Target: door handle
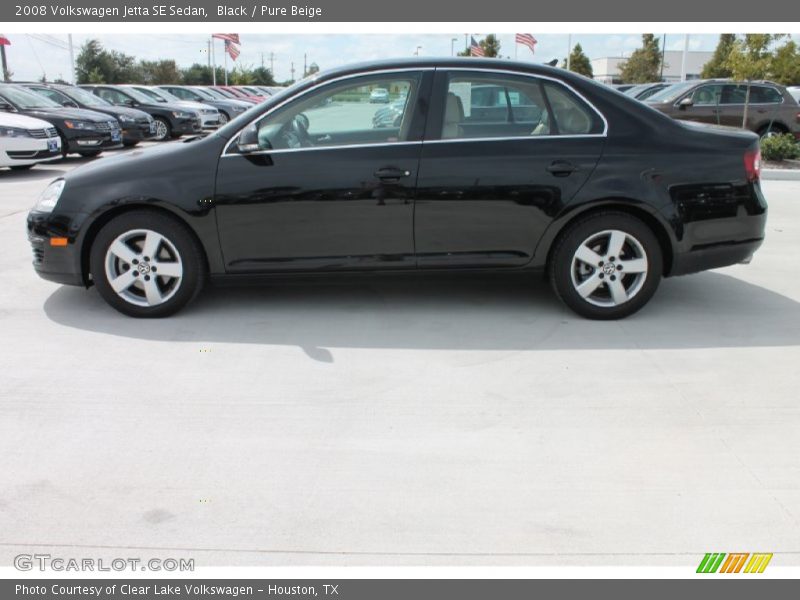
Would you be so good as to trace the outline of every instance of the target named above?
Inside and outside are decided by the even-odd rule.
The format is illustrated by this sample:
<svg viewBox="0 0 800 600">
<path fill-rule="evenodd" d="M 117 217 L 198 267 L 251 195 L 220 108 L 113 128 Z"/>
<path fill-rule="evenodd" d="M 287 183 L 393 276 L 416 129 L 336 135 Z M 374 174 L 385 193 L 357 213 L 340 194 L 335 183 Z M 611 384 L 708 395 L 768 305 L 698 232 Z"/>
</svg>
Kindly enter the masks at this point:
<svg viewBox="0 0 800 600">
<path fill-rule="evenodd" d="M 374 172 L 374 176 L 382 181 L 389 182 L 398 182 L 402 177 L 407 177 L 411 175 L 410 171 L 392 167 L 386 167 L 378 169 Z"/>
<path fill-rule="evenodd" d="M 556 160 L 546 167 L 546 170 L 557 177 L 565 177 L 578 170 L 577 166 L 567 161 Z"/>
</svg>

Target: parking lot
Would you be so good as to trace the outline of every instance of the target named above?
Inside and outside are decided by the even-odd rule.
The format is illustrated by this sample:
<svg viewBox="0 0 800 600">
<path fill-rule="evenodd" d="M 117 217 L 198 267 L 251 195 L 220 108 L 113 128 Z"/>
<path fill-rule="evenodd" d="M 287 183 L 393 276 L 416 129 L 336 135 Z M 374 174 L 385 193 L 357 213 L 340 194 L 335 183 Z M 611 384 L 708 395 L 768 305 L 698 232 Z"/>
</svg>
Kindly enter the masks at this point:
<svg viewBox="0 0 800 600">
<path fill-rule="evenodd" d="M 15 554 L 41 552 L 70 557 L 192 557 L 198 566 L 296 564 L 696 565 L 705 552 L 774 552 L 773 566 L 800 564 L 800 281 L 796 265 L 800 235 L 800 182 L 764 181 L 771 210 L 766 242 L 752 263 L 663 282 L 654 300 L 634 317 L 618 322 L 585 322 L 561 306 L 544 283 L 499 277 L 302 282 L 241 289 L 210 289 L 184 311 L 168 320 L 133 320 L 115 312 L 93 291 L 46 283 L 34 274 L 24 225 L 27 211 L 48 181 L 87 160 L 72 158 L 24 172 L 0 171 L 0 314 L 2 382 L 0 386 L 0 565 L 10 565 Z"/>
</svg>

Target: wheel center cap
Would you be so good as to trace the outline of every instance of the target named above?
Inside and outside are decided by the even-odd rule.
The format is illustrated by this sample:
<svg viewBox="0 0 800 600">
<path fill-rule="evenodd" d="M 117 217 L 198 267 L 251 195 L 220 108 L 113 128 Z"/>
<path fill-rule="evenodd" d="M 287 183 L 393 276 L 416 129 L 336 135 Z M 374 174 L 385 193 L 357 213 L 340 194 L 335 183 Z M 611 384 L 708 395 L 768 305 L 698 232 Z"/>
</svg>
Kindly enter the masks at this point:
<svg viewBox="0 0 800 600">
<path fill-rule="evenodd" d="M 616 270 L 615 264 L 610 262 L 605 262 L 602 268 L 603 272 L 605 275 L 609 275 L 613 274 Z"/>
<path fill-rule="evenodd" d="M 137 267 L 137 271 L 138 270 L 140 274 L 149 274 L 151 270 L 149 263 L 144 262 L 140 262 Z"/>
</svg>

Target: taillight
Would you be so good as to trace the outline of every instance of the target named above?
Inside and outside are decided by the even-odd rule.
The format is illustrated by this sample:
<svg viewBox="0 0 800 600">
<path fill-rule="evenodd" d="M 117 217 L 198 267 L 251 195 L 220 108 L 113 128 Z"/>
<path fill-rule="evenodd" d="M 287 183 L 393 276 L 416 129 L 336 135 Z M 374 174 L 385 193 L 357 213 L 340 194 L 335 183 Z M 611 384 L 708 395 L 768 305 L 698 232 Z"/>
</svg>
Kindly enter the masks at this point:
<svg viewBox="0 0 800 600">
<path fill-rule="evenodd" d="M 761 154 L 760 149 L 748 150 L 744 155 L 744 165 L 748 181 L 756 181 L 760 179 L 761 163 Z"/>
</svg>

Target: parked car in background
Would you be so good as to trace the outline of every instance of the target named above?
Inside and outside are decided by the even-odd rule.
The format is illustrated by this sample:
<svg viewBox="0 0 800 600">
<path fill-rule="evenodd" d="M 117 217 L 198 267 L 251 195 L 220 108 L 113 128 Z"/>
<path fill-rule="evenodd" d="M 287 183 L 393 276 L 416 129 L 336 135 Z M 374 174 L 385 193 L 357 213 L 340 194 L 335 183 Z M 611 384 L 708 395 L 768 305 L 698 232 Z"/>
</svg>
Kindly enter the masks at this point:
<svg viewBox="0 0 800 600">
<path fill-rule="evenodd" d="M 80 108 L 65 107 L 43 96 L 16 84 L 0 84 L 0 110 L 15 112 L 46 121 L 55 127 L 61 139 L 61 150 L 63 157 L 72 152 L 87 157 L 97 156 L 105 149 L 122 147 L 122 133 L 118 120 L 105 114 Z"/>
<path fill-rule="evenodd" d="M 636 85 L 624 91 L 623 93 L 636 99 L 642 101 L 648 98 L 658 92 L 670 86 L 671 84 L 663 82 L 659 82 L 655 83 L 649 83 Z"/>
<path fill-rule="evenodd" d="M 49 122 L 27 116 L 5 112 L 0 112 L 0 167 L 8 167 L 13 170 L 21 170 L 28 169 L 38 163 L 61 158 L 61 140 L 55 127 Z"/>
<path fill-rule="evenodd" d="M 244 99 L 255 103 L 259 103 L 267 99 L 263 96 L 249 93 L 238 87 L 232 86 L 216 86 L 216 89 L 230 94 L 234 97 Z"/>
<path fill-rule="evenodd" d="M 258 103 L 254 100 L 241 94 L 237 94 L 221 88 L 217 86 L 196 86 L 200 87 L 209 93 L 221 99 L 235 100 L 245 102 L 252 106 Z"/>
<path fill-rule="evenodd" d="M 216 97 L 202 87 L 170 85 L 163 85 L 158 88 L 165 90 L 176 97 L 182 100 L 197 102 L 214 106 L 218 111 L 221 125 L 226 123 L 251 107 L 251 103 L 241 101 L 233 99 Z"/>
<path fill-rule="evenodd" d="M 787 90 L 794 99 L 799 103 L 800 103 L 800 86 L 792 86 L 787 88 Z"/>
<path fill-rule="evenodd" d="M 262 89 L 258 86 L 239 85 L 234 87 L 251 96 L 255 98 L 261 98 L 261 101 L 265 100 L 273 95 L 266 90 Z"/>
<path fill-rule="evenodd" d="M 98 161 L 69 172 L 52 183 L 28 217 L 28 233 L 36 258 L 33 266 L 44 279 L 81 286 L 94 285 L 111 307 L 134 317 L 164 317 L 177 311 L 200 292 L 205 282 L 292 275 L 445 270 L 470 273 L 477 269 L 547 275 L 556 295 L 577 314 L 596 319 L 624 318 L 645 306 L 663 278 L 748 261 L 763 242 L 768 208 L 760 186 L 759 139 L 751 132 L 683 123 L 669 118 L 635 100 L 567 70 L 508 60 L 431 58 L 384 61 L 338 68 L 297 84 L 290 93 L 267 101 L 212 134 L 185 144 L 172 144 L 119 161 Z M 364 89 L 403 90 L 409 99 L 396 126 L 376 129 L 364 102 L 325 102 L 330 97 L 365 97 Z M 472 94 L 493 87 L 505 89 L 506 111 L 469 116 Z M 537 108 L 516 116 L 510 98 L 524 98 Z M 713 286 L 707 290 L 710 312 L 716 301 Z"/>
<path fill-rule="evenodd" d="M 156 132 L 153 139 L 161 141 L 173 138 L 178 138 L 185 134 L 193 134 L 202 131 L 202 124 L 200 116 L 196 111 L 177 104 L 159 102 L 130 86 L 99 85 L 88 84 L 80 86 L 115 105 L 136 108 L 147 113 L 154 119 Z"/>
<path fill-rule="evenodd" d="M 800 110 L 798 104 L 783 86 L 765 81 L 747 83 L 724 80 L 698 80 L 672 85 L 649 97 L 645 102 L 650 106 L 676 119 L 734 127 L 742 127 L 745 113 L 745 103 L 749 95 L 746 128 L 762 137 L 777 134 L 790 133 L 800 140 Z"/>
<path fill-rule="evenodd" d="M 208 104 L 181 99 L 162 89 L 156 86 L 149 86 L 133 85 L 131 87 L 149 96 L 158 103 L 167 104 L 179 105 L 195 111 L 200 115 L 202 129 L 216 129 L 220 124 L 220 115 L 218 109 Z"/>
<path fill-rule="evenodd" d="M 122 132 L 122 141 L 124 146 L 131 147 L 144 140 L 150 139 L 155 136 L 155 123 L 150 115 L 142 111 L 132 108 L 114 105 L 88 91 L 75 86 L 50 83 L 27 83 L 23 86 L 65 107 L 83 108 L 108 115 L 114 118 L 119 122 Z"/>
<path fill-rule="evenodd" d="M 624 92 L 638 84 L 611 84 L 611 86 L 615 89 L 620 92 Z"/>
<path fill-rule="evenodd" d="M 388 90 L 384 88 L 374 88 L 370 93 L 369 99 L 370 103 L 389 103 L 390 97 Z"/>
</svg>

